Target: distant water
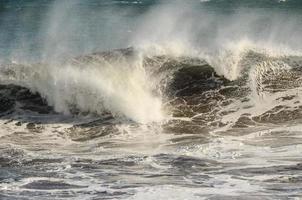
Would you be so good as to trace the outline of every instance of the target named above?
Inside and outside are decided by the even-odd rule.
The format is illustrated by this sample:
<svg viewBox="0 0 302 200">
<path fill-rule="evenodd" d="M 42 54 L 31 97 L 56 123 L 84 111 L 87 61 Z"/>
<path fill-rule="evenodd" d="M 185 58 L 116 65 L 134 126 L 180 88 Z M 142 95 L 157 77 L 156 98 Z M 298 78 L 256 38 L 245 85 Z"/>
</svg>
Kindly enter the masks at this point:
<svg viewBox="0 0 302 200">
<path fill-rule="evenodd" d="M 133 0 L 129 1 L 113 0 L 1 0 L 0 5 L 0 199 L 8 200 L 13 199 L 158 199 L 302 199 L 302 2 L 298 0 L 164 0 Z"/>
</svg>

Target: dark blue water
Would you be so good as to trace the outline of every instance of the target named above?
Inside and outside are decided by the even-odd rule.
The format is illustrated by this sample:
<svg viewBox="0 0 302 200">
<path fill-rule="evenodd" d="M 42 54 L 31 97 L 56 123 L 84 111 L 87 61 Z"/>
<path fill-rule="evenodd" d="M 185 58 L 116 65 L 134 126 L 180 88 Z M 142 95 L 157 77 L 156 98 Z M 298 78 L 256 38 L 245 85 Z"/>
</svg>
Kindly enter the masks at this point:
<svg viewBox="0 0 302 200">
<path fill-rule="evenodd" d="M 215 26 L 220 26 L 224 23 L 233 23 L 231 17 L 236 18 L 237 13 L 239 18 L 243 12 L 248 15 L 260 15 L 256 22 L 240 22 L 240 28 L 246 28 L 243 26 L 251 26 L 259 31 L 251 30 L 245 30 L 266 34 L 270 34 L 271 26 L 276 25 L 271 21 L 275 18 L 279 18 L 279 26 L 275 33 L 282 32 L 282 24 L 295 23 L 300 22 L 302 6 L 298 0 L 291 0 L 285 1 L 273 0 L 257 1 L 221 0 L 205 1 L 191 0 L 181 3 L 181 1 L 164 1 L 156 0 L 122 1 L 107 0 L 101 1 L 90 0 L 82 1 L 46 1 L 40 0 L 32 1 L 28 0 L 24 1 L 18 1 L 2 0 L 0 7 L 0 23 L 1 31 L 0 35 L 1 53 L 2 57 L 8 57 L 14 54 L 25 57 L 36 57 L 41 59 L 44 54 L 55 54 L 52 52 L 45 52 L 45 43 L 49 42 L 51 47 L 46 48 L 57 48 L 61 45 L 65 46 L 64 54 L 78 54 L 102 50 L 106 50 L 116 48 L 123 48 L 133 44 L 131 40 L 134 33 L 144 21 L 144 15 L 154 8 L 161 6 L 175 4 L 180 4 L 187 16 L 196 20 L 183 18 L 183 23 L 190 23 L 197 28 L 199 28 L 199 24 L 207 20 L 200 14 L 207 13 L 208 17 L 215 18 L 211 27 L 204 27 L 208 30 L 195 30 L 196 37 L 202 37 L 206 34 L 216 34 Z M 294 38 L 299 32 L 301 27 L 295 27 L 297 33 L 292 33 Z M 161 26 L 160 19 L 155 19 L 159 21 L 157 26 Z M 225 20 L 230 18 L 231 22 Z M 213 28 L 213 33 L 209 33 Z M 267 29 L 265 32 L 261 29 Z M 287 40 L 291 40 L 290 36 Z"/>
</svg>

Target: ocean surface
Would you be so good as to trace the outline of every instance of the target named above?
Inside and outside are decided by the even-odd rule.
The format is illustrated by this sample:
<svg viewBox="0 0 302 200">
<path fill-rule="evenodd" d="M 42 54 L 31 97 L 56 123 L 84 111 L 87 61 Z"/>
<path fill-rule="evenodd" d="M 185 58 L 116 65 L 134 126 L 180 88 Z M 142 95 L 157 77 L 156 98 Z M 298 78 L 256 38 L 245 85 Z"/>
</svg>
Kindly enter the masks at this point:
<svg viewBox="0 0 302 200">
<path fill-rule="evenodd" d="M 0 0 L 0 200 L 55 200 L 76 199 L 83 200 L 116 199 L 148 200 L 239 199 L 297 200 L 302 199 L 302 0 L 38 0 Z"/>
</svg>

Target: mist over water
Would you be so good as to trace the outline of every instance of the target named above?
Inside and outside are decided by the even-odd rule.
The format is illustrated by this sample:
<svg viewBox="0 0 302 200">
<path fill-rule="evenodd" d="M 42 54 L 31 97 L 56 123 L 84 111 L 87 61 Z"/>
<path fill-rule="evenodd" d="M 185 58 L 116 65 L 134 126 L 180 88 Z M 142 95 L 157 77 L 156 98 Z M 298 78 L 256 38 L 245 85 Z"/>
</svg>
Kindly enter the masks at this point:
<svg viewBox="0 0 302 200">
<path fill-rule="evenodd" d="M 302 197 L 301 121 L 302 117 L 302 3 L 297 0 L 209 0 L 167 1 L 155 0 L 86 0 L 35 0 L 16 1 L 4 0 L 0 5 L 0 199 L 229 199 L 298 199 Z"/>
</svg>

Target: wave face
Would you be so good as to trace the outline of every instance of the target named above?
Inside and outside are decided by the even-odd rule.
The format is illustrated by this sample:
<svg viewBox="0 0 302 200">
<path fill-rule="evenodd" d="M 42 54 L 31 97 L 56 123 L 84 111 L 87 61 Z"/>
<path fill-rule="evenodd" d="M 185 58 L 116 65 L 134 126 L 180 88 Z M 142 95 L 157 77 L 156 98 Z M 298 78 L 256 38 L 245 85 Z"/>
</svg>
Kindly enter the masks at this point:
<svg viewBox="0 0 302 200">
<path fill-rule="evenodd" d="M 132 0 L 126 1 L 104 0 L 70 1 L 66 0 L 38 1 L 2 1 L 0 7 L 0 199 L 154 199 L 246 199 L 247 195 L 254 199 L 274 199 L 301 198 L 302 190 L 301 133 L 302 109 L 302 2 L 294 0 L 239 0 L 192 0 L 186 1 Z"/>
</svg>

